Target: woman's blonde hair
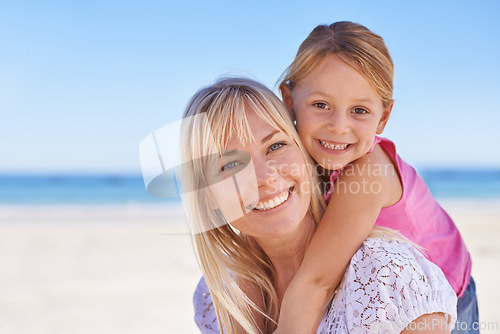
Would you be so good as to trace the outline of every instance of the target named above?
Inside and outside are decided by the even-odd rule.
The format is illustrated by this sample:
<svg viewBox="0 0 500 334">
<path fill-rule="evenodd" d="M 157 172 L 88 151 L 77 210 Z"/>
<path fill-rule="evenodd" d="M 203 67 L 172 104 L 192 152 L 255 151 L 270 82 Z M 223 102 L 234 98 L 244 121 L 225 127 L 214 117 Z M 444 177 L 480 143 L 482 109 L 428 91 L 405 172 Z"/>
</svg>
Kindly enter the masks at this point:
<svg viewBox="0 0 500 334">
<path fill-rule="evenodd" d="M 279 131 L 283 131 L 296 143 L 303 153 L 305 165 L 309 167 L 311 199 L 309 210 L 315 221 L 319 221 L 324 211 L 325 205 L 319 188 L 312 161 L 301 143 L 287 110 L 274 93 L 264 86 L 252 80 L 241 78 L 224 78 L 211 85 L 200 90 L 191 98 L 184 115 L 181 133 L 183 161 L 188 161 L 183 168 L 183 181 L 191 189 L 200 189 L 184 197 L 184 203 L 190 224 L 194 225 L 193 242 L 201 269 L 211 293 L 220 328 L 229 333 L 234 332 L 237 324 L 249 333 L 260 333 L 261 330 L 254 319 L 253 312 L 259 312 L 265 317 L 264 332 L 272 332 L 275 328 L 279 313 L 279 305 L 274 285 L 274 269 L 272 263 L 260 247 L 247 236 L 232 228 L 217 211 L 212 209 L 209 204 L 212 200 L 210 192 L 204 190 L 207 183 L 205 172 L 206 168 L 203 157 L 213 155 L 215 146 L 217 151 L 223 150 L 232 136 L 236 136 L 242 143 L 252 140 L 253 136 L 247 120 L 248 113 L 252 112 Z M 261 292 L 261 303 L 266 309 L 259 309 L 255 303 L 247 297 L 237 283 L 245 281 L 258 287 Z"/>
<path fill-rule="evenodd" d="M 389 106 L 393 93 L 393 86 L 394 66 L 390 55 L 382 37 L 372 32 L 364 26 L 352 22 L 342 21 L 328 25 L 318 25 L 301 44 L 294 60 L 281 76 L 280 81 L 280 86 L 287 85 L 291 91 L 297 82 L 309 74 L 329 55 L 335 55 L 347 64 L 355 69 L 371 84 L 381 97 L 385 107 Z"/>
</svg>

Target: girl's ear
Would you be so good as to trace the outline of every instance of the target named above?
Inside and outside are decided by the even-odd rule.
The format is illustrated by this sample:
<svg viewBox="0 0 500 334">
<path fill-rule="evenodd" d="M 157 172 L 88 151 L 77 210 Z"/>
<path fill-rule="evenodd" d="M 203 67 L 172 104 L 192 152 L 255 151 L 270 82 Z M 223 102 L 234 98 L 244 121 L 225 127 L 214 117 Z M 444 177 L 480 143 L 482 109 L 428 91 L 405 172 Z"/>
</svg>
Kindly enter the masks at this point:
<svg viewBox="0 0 500 334">
<path fill-rule="evenodd" d="M 280 87 L 280 91 L 282 96 L 283 102 L 287 108 L 291 115 L 293 120 L 295 120 L 296 119 L 294 114 L 293 107 L 293 101 L 291 92 L 289 86 L 286 84 L 282 84 Z"/>
<path fill-rule="evenodd" d="M 389 104 L 384 110 L 381 118 L 377 126 L 376 133 L 377 134 L 381 134 L 383 131 L 386 125 L 389 118 L 394 104 L 394 100 L 392 98 L 389 102 Z"/>
</svg>

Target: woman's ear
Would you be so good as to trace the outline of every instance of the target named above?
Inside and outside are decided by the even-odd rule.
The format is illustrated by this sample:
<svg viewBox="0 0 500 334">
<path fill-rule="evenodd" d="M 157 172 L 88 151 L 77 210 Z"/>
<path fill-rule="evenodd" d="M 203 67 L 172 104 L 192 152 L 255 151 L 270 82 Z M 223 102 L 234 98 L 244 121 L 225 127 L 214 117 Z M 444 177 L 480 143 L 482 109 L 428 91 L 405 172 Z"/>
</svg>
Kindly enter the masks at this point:
<svg viewBox="0 0 500 334">
<path fill-rule="evenodd" d="M 295 120 L 296 119 L 294 114 L 293 107 L 293 101 L 291 91 L 288 85 L 283 83 L 280 87 L 280 92 L 282 96 L 283 102 L 287 108 L 291 115 L 293 120 Z"/>
<path fill-rule="evenodd" d="M 395 100 L 391 99 L 388 104 L 386 108 L 384 108 L 384 110 L 380 120 L 377 126 L 376 133 L 377 134 L 382 134 L 383 131 L 386 125 L 392 111 L 393 105 L 394 105 L 394 101 Z"/>
</svg>

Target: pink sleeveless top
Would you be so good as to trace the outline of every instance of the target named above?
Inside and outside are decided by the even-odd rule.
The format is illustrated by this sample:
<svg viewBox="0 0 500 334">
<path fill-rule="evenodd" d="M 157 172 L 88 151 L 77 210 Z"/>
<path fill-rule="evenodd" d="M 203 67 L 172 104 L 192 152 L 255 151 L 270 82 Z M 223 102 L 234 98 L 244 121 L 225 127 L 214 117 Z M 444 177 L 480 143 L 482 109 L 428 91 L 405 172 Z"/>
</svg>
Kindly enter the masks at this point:
<svg viewBox="0 0 500 334">
<path fill-rule="evenodd" d="M 469 283 L 471 271 L 471 259 L 464 242 L 456 226 L 450 217 L 434 199 L 425 183 L 418 175 L 414 168 L 403 161 L 397 153 L 393 142 L 384 138 L 376 137 L 372 150 L 376 144 L 380 144 L 381 148 L 389 155 L 398 171 L 402 182 L 403 192 L 401 199 L 394 205 L 382 208 L 374 226 L 381 226 L 400 231 L 408 239 L 424 248 L 425 257 L 440 267 L 458 297 L 461 297 Z M 330 177 L 332 186 L 341 171 L 334 171 Z M 325 196 L 327 202 L 331 196 L 333 186 Z"/>
</svg>

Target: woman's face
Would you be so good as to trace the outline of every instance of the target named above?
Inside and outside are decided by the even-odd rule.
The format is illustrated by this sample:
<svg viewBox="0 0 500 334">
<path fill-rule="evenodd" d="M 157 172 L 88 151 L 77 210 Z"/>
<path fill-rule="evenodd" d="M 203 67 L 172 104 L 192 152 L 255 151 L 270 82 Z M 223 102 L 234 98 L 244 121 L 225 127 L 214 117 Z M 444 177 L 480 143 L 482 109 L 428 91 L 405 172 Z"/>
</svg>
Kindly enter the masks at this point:
<svg viewBox="0 0 500 334">
<path fill-rule="evenodd" d="M 210 186 L 209 190 L 213 198 L 212 209 L 220 210 L 233 227 L 246 234 L 258 238 L 275 238 L 293 233 L 308 214 L 311 197 L 311 187 L 307 168 L 301 150 L 285 132 L 277 130 L 258 117 L 253 111 L 248 111 L 247 117 L 254 139 L 244 144 L 235 136 L 229 138 L 228 147 L 220 154 L 219 161 L 210 164 L 206 171 Z"/>
</svg>

